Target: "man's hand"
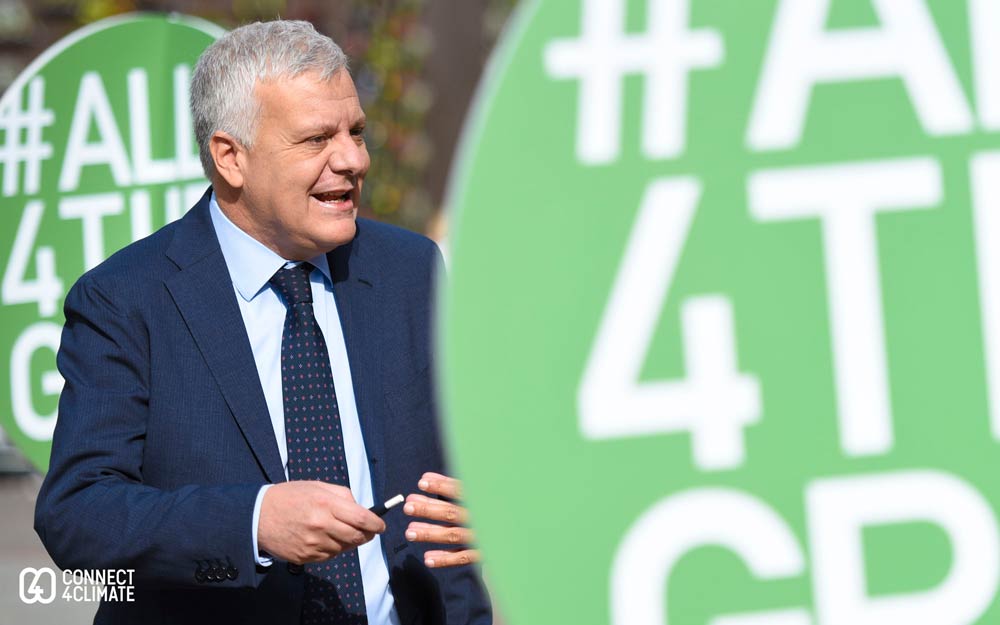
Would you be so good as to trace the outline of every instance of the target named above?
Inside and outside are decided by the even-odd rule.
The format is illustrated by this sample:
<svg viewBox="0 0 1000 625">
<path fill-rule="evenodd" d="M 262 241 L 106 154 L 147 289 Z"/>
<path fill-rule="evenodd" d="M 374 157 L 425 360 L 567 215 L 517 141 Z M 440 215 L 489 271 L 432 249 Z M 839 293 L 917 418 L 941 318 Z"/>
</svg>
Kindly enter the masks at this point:
<svg viewBox="0 0 1000 625">
<path fill-rule="evenodd" d="M 403 509 L 406 515 L 447 523 L 445 525 L 433 524 L 416 521 L 410 522 L 406 532 L 406 538 L 411 541 L 445 544 L 470 544 L 474 538 L 472 530 L 462 526 L 468 521 L 468 511 L 462 506 L 417 494 L 409 494 Z M 467 548 L 459 548 L 450 550 L 430 550 L 425 553 L 425 563 L 427 567 L 436 568 L 462 565 L 478 562 L 480 558 L 479 550 Z M 440 474 L 428 472 L 424 474 L 418 484 L 420 490 L 430 494 L 443 496 L 453 500 L 461 497 L 461 481 Z"/>
<path fill-rule="evenodd" d="M 372 540 L 375 535 L 384 531 L 386 525 L 380 518 L 355 502 L 350 490 L 346 487 L 317 481 L 291 481 L 273 485 L 264 493 L 258 523 L 258 548 L 274 557 L 298 564 L 327 560 L 343 552 Z"/>
</svg>

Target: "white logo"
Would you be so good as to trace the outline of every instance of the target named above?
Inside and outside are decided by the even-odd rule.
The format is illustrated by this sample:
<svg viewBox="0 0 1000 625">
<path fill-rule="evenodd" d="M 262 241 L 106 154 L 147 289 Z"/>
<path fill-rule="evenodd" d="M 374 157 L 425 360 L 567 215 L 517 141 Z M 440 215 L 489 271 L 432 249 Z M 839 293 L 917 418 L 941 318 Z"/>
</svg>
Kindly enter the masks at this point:
<svg viewBox="0 0 1000 625">
<path fill-rule="evenodd" d="M 55 600 L 56 590 L 55 586 L 56 582 L 55 572 L 51 568 L 45 567 L 38 569 L 27 567 L 21 570 L 19 578 L 19 593 L 21 601 L 27 604 L 36 603 L 49 604 Z M 48 594 L 44 585 L 40 580 L 45 575 L 48 579 Z M 29 574 L 31 577 L 28 583 Z"/>
</svg>

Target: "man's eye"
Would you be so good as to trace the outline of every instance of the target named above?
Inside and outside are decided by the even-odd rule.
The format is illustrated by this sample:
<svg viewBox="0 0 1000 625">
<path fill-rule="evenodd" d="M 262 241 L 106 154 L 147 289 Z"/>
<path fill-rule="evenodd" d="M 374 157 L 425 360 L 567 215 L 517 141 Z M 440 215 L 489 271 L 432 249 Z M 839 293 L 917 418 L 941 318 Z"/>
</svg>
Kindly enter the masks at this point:
<svg viewBox="0 0 1000 625">
<path fill-rule="evenodd" d="M 317 136 L 311 137 L 308 141 L 311 143 L 315 143 L 317 144 L 326 142 L 327 138 L 325 135 L 319 135 Z"/>
<path fill-rule="evenodd" d="M 351 134 L 356 137 L 364 137 L 365 127 L 356 127 L 351 130 Z"/>
</svg>

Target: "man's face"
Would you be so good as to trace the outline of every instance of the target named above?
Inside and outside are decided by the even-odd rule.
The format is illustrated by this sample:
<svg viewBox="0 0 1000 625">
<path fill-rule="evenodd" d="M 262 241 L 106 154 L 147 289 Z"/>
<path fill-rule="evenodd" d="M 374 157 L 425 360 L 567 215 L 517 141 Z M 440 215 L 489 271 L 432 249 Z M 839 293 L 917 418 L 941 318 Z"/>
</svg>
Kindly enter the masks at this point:
<svg viewBox="0 0 1000 625">
<path fill-rule="evenodd" d="M 306 260 L 352 240 L 356 231 L 355 220 L 363 182 L 371 162 L 363 138 L 365 119 L 353 81 L 346 70 L 340 70 L 325 82 L 313 71 L 292 78 L 257 84 L 255 93 L 260 106 L 259 123 L 253 147 L 241 153 L 244 174 L 241 198 L 243 217 L 249 233 L 287 260 Z"/>
</svg>

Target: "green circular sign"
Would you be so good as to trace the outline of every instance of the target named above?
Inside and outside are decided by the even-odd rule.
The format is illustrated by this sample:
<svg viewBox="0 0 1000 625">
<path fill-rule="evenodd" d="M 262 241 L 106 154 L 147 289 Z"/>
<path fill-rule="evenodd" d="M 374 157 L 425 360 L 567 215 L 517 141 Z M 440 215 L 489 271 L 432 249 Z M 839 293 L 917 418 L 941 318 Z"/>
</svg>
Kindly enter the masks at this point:
<svg viewBox="0 0 1000 625">
<path fill-rule="evenodd" d="M 118 249 L 182 215 L 206 189 L 191 125 L 188 98 L 191 69 L 202 50 L 224 31 L 200 19 L 174 15 L 133 14 L 100 21 L 71 34 L 46 51 L 23 72 L 0 99 L 0 315 L 0 352 L 10 356 L 0 360 L 0 426 L 36 467 L 46 471 L 62 379 L 55 367 L 55 355 L 60 340 L 63 297 L 76 278 Z"/>
<path fill-rule="evenodd" d="M 454 181 L 455 224 L 443 330 L 445 397 L 451 435 L 490 579 L 503 614 L 516 625 L 580 622 L 620 625 L 858 625 L 897 623 L 981 624 L 1000 622 L 1000 251 L 1000 4 L 992 0 L 576 0 L 524 2 L 487 74 Z"/>
</svg>

